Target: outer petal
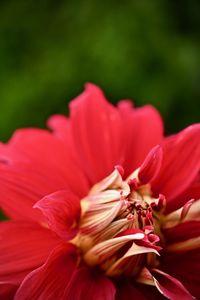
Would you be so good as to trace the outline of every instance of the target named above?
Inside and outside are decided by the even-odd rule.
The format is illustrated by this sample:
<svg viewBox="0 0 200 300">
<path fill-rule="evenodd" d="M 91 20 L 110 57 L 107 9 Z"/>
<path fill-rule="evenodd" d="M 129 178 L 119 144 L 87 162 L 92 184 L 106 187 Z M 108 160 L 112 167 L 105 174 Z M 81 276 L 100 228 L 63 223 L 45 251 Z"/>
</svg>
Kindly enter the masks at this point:
<svg viewBox="0 0 200 300">
<path fill-rule="evenodd" d="M 87 194 L 88 188 L 88 184 L 85 177 L 73 162 L 73 161 L 67 154 L 67 150 L 64 144 L 47 131 L 41 130 L 28 129 L 26 130 L 20 130 L 15 133 L 8 145 L 0 145 L 0 195 L 1 193 L 0 205 L 10 217 L 17 219 L 32 219 L 40 221 L 43 219 L 41 214 L 37 211 L 32 209 L 33 204 L 46 195 L 58 190 L 69 188 L 73 190 L 82 197 L 83 195 Z"/>
<path fill-rule="evenodd" d="M 181 253 L 165 253 L 162 257 L 161 266 L 164 271 L 181 281 L 184 285 L 190 292 L 190 293 L 198 299 L 198 298 L 200 294 L 200 276 L 199 278 L 200 270 L 200 252 L 198 248 L 197 250 L 189 251 Z"/>
<path fill-rule="evenodd" d="M 179 299 L 186 300 L 191 300 L 195 298 L 192 296 L 182 284 L 182 283 L 175 278 L 159 270 L 155 269 L 151 271 L 157 288 L 166 298 L 176 300 L 181 300 Z"/>
<path fill-rule="evenodd" d="M 86 296 L 88 298 L 86 299 L 95 300 L 114 300 L 115 298 L 115 288 L 111 280 L 106 277 L 98 272 L 92 271 L 86 268 L 81 268 L 76 271 L 73 275 L 71 280 L 68 285 L 64 296 L 64 299 L 68 300 L 77 299 L 75 300 L 80 300 L 85 299 Z"/>
<path fill-rule="evenodd" d="M 9 143 L 10 146 L 14 147 L 19 150 L 30 158 L 32 162 L 36 161 L 42 166 L 46 168 L 46 173 L 54 172 L 55 177 L 59 178 L 63 185 L 63 182 L 67 182 L 68 186 L 79 195 L 83 196 L 88 190 L 88 184 L 81 170 L 77 166 L 75 161 L 73 161 L 70 155 L 69 150 L 64 147 L 64 144 L 56 138 L 49 132 L 45 130 L 37 129 L 25 129 L 16 131 Z M 79 183 L 78 188 L 77 187 L 77 182 Z"/>
<path fill-rule="evenodd" d="M 108 175 L 116 164 L 120 164 L 124 165 L 127 177 L 136 168 L 140 165 L 151 148 L 161 142 L 163 135 L 163 127 L 161 118 L 158 112 L 151 106 L 147 106 L 134 110 L 129 101 L 121 101 L 117 109 L 107 102 L 101 90 L 96 86 L 88 83 L 84 92 L 71 103 L 70 110 L 71 114 L 69 119 L 56 115 L 50 118 L 48 122 L 49 127 L 53 129 L 55 135 L 69 146 L 72 153 L 77 151 L 76 156 L 82 168 L 86 173 L 92 184 Z"/>
<path fill-rule="evenodd" d="M 43 263 L 50 252 L 60 241 L 51 231 L 38 225 L 37 223 L 29 222 L 6 221 L 0 223 L 0 266 L 1 264 L 0 273 L 0 282 L 7 284 L 14 284 L 18 285 L 29 272 Z"/>
<path fill-rule="evenodd" d="M 176 197 L 175 201 L 179 203 L 180 206 L 184 205 L 188 200 L 189 199 L 200 199 L 200 174 L 199 172 L 193 182 L 189 185 L 189 187 L 185 190 L 177 197 Z"/>
<path fill-rule="evenodd" d="M 163 163 L 160 171 L 157 177 L 152 184 L 153 190 L 157 193 L 161 193 L 165 195 L 167 200 L 168 211 L 172 211 L 179 207 L 183 204 L 173 200 L 186 189 L 192 182 L 199 172 L 200 166 L 200 124 L 196 124 L 189 127 L 178 134 L 167 139 L 163 146 Z"/>
<path fill-rule="evenodd" d="M 78 219 L 80 212 L 80 202 L 79 198 L 72 193 L 68 191 L 59 191 L 52 194 L 46 196 L 41 200 L 36 203 L 34 207 L 40 209 L 43 213 L 47 219 L 48 224 L 51 230 L 55 231 L 61 238 L 66 239 L 72 238 L 75 233 L 74 228 Z"/>
<path fill-rule="evenodd" d="M 16 294 L 15 300 L 33 300 L 44 299 L 53 300 L 57 299 L 61 300 L 66 298 L 63 296 L 67 285 L 76 267 L 77 259 L 76 251 L 73 245 L 67 244 L 62 244 L 53 251 L 44 265 L 30 273 L 24 280 L 21 285 Z"/>
<path fill-rule="evenodd" d="M 53 135 L 57 137 L 58 139 L 62 141 L 62 142 L 65 146 L 67 150 L 68 156 L 70 158 L 75 162 L 78 163 L 77 150 L 75 146 L 73 135 L 73 133 L 71 129 L 71 123 L 70 118 L 68 118 L 62 115 L 52 115 L 48 120 L 47 124 L 50 129 L 52 129 L 53 133 Z"/>
<path fill-rule="evenodd" d="M 7 284 L 0 284 L 0 295 L 2 300 L 13 300 L 14 298 L 15 293 L 18 287 L 19 286 L 15 285 L 9 283 Z"/>
<path fill-rule="evenodd" d="M 147 105 L 141 108 L 133 109 L 131 103 L 127 101 L 121 101 L 119 104 L 119 108 L 123 121 L 123 134 L 121 140 L 125 147 L 124 152 L 123 162 L 121 163 L 124 167 L 126 173 L 125 176 L 129 175 L 137 168 L 141 165 L 151 148 L 158 144 L 160 144 L 163 138 L 163 125 L 162 120 L 158 112 L 153 106 Z"/>
<path fill-rule="evenodd" d="M 19 163 L 13 163 L 8 165 L 0 164 L 0 205 L 8 216 L 15 219 L 27 219 L 42 222 L 44 219 L 42 215 L 39 211 L 34 211 L 32 207 L 35 202 L 39 200 L 44 193 L 52 188 L 47 182 L 47 178 L 45 176 L 41 176 L 41 172 L 39 170 L 38 172 L 34 170 L 23 162 Z"/>
<path fill-rule="evenodd" d="M 54 135 L 58 137 L 64 143 L 68 146 L 70 146 L 71 142 L 70 129 L 70 123 L 68 118 L 62 115 L 54 115 L 50 117 L 47 122 L 48 127 L 53 130 Z"/>
<path fill-rule="evenodd" d="M 85 90 L 81 95 L 71 102 L 70 107 L 70 112 L 71 128 L 78 157 L 80 164 L 92 183 L 96 183 L 112 171 L 115 165 L 120 163 L 121 153 L 123 147 L 121 142 L 122 124 L 122 119 L 117 109 L 107 102 L 101 90 L 97 87 L 91 84 L 87 84 Z"/>
<path fill-rule="evenodd" d="M 188 240 L 191 239 L 196 238 L 200 236 L 200 221 L 188 221 L 190 222 L 181 223 L 171 228 L 163 230 L 163 233 L 168 246 L 169 245 L 173 243 L 183 242 Z M 200 243 L 199 246 L 200 248 Z"/>
</svg>

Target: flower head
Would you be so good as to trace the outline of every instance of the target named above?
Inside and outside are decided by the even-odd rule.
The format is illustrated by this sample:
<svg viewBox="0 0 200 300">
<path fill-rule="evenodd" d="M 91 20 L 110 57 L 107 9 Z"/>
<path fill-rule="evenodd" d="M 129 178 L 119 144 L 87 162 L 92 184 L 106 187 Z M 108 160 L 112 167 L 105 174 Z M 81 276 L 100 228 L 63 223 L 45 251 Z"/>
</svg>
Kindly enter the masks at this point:
<svg viewBox="0 0 200 300">
<path fill-rule="evenodd" d="M 84 92 L 70 103 L 70 117 L 56 115 L 49 119 L 48 124 L 52 131 L 35 129 L 22 129 L 15 132 L 9 143 L 0 145 L 0 205 L 11 220 L 0 223 L 0 291 L 1 299 L 27 300 L 82 299 L 108 300 L 133 299 L 195 299 L 200 293 L 199 265 L 200 251 L 200 182 L 199 178 L 200 162 L 200 124 L 192 125 L 176 135 L 163 137 L 162 121 L 157 111 L 152 107 L 133 108 L 130 101 L 121 101 L 116 108 L 108 103 L 100 89 L 89 83 Z"/>
</svg>

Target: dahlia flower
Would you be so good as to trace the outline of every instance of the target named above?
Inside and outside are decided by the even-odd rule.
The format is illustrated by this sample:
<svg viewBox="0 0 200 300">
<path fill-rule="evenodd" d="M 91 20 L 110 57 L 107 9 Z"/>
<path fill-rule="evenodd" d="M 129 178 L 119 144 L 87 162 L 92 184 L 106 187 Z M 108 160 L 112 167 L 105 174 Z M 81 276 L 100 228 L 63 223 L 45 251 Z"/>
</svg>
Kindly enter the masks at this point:
<svg viewBox="0 0 200 300">
<path fill-rule="evenodd" d="M 0 299 L 31 300 L 51 300 L 60 299 L 80 300 L 88 299 L 92 300 L 161 299 L 185 300 L 198 298 L 200 294 L 200 178 L 200 124 L 195 124 L 172 136 L 164 137 L 162 121 L 158 112 L 151 105 L 135 109 L 129 100 L 120 101 L 116 107 L 107 102 L 101 90 L 92 84 L 87 84 L 84 92 L 70 103 L 70 116 L 53 115 L 48 121 L 49 130 L 35 129 L 21 129 L 16 131 L 8 143 L 0 145 L 0 206 L 10 220 L 0 222 Z"/>
</svg>

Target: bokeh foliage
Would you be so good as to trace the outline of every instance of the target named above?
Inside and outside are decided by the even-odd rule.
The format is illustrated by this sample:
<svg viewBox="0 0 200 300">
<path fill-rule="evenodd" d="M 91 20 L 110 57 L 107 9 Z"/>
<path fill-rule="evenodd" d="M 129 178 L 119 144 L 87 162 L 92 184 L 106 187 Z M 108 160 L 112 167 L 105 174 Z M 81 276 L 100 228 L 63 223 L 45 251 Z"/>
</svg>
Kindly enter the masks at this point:
<svg viewBox="0 0 200 300">
<path fill-rule="evenodd" d="M 200 73 L 199 62 L 200 44 L 198 40 L 200 20 L 199 16 L 200 6 L 199 0 L 172 0 L 108 1 L 87 0 L 83 1 L 71 1 L 51 0 L 45 1 L 23 0 L 5 0 L 0 2 L 0 139 L 6 141 L 17 127 L 39 126 L 44 128 L 46 118 L 53 113 L 67 112 L 67 102 L 81 92 L 84 83 L 88 81 L 94 82 L 102 87 L 110 99 L 114 102 L 121 98 L 133 98 L 137 106 L 147 103 L 151 103 L 157 107 L 164 116 L 167 132 L 174 132 L 193 122 L 199 122 L 200 100 L 200 87 L 199 83 Z"/>
</svg>

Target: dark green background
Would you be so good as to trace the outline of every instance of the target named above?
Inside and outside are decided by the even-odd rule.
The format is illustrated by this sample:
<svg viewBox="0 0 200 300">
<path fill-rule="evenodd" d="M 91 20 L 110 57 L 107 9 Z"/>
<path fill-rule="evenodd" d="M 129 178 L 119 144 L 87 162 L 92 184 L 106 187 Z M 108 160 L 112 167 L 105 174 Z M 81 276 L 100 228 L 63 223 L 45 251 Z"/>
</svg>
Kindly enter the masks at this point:
<svg viewBox="0 0 200 300">
<path fill-rule="evenodd" d="M 187 125 L 200 120 L 200 66 L 199 62 L 200 44 L 198 39 L 200 20 L 200 0 L 164 0 L 106 1 L 89 0 L 81 1 L 72 1 L 50 0 L 46 1 L 24 0 L 5 0 L 0 2 L 0 139 L 6 141 L 17 127 L 39 126 L 44 127 L 45 121 L 50 114 L 55 113 L 66 112 L 67 102 L 81 92 L 84 83 L 88 81 L 94 82 L 102 87 L 109 98 L 114 102 L 121 98 L 133 98 L 137 106 L 147 103 L 151 103 L 157 107 L 164 116 L 167 132 L 175 132 Z"/>
</svg>

